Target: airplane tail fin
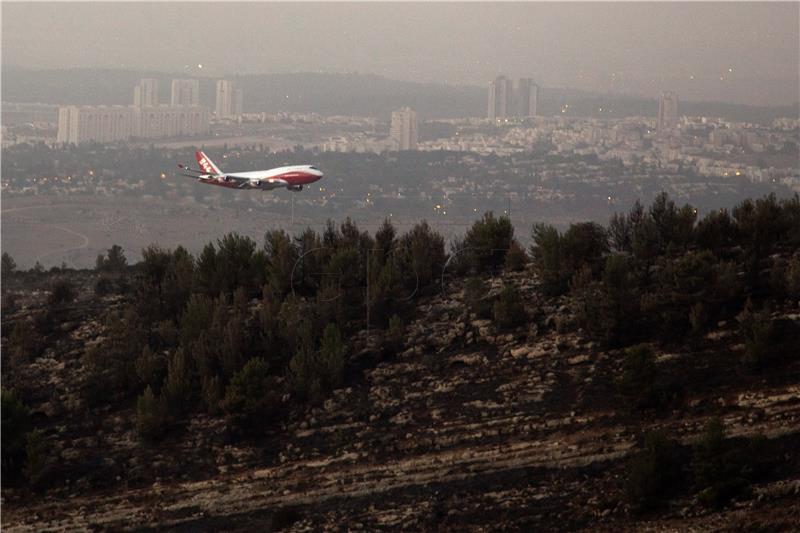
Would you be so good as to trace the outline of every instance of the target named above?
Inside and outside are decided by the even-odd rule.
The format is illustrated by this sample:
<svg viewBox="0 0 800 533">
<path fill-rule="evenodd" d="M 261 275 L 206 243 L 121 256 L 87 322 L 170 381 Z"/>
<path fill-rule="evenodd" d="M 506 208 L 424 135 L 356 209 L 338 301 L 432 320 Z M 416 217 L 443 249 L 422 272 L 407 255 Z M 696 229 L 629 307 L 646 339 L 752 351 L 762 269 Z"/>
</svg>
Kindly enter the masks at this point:
<svg viewBox="0 0 800 533">
<path fill-rule="evenodd" d="M 205 173 L 215 175 L 219 175 L 223 173 L 220 170 L 211 160 L 205 153 L 201 151 L 196 151 L 196 159 L 200 167 Z"/>
</svg>

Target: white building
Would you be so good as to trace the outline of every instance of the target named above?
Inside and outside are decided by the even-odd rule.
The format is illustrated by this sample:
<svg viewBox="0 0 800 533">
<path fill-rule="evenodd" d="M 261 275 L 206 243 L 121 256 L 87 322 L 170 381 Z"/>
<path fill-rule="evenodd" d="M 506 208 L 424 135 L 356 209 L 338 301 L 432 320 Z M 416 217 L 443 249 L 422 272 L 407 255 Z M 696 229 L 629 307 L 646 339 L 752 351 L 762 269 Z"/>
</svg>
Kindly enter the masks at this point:
<svg viewBox="0 0 800 533">
<path fill-rule="evenodd" d="M 158 91 L 158 79 L 147 78 L 145 79 L 141 79 L 139 84 L 134 87 L 134 91 L 133 106 L 155 106 L 159 104 Z"/>
<path fill-rule="evenodd" d="M 216 88 L 216 100 L 215 113 L 217 119 L 226 118 L 234 118 L 241 115 L 243 107 L 243 92 L 236 82 L 228 80 L 218 80 Z"/>
<path fill-rule="evenodd" d="M 391 120 L 390 134 L 398 150 L 416 150 L 418 137 L 418 124 L 416 112 L 406 107 L 392 113 Z"/>
<path fill-rule="evenodd" d="M 139 108 L 132 106 L 120 106 L 67 106 L 59 108 L 57 142 L 79 144 L 86 142 L 94 142 L 105 143 L 126 140 L 134 135 L 134 116 Z"/>
<path fill-rule="evenodd" d="M 169 137 L 190 137 L 209 133 L 210 113 L 208 109 L 200 106 L 156 106 L 154 107 L 141 107 L 134 116 L 134 137 L 153 139 Z"/>
<path fill-rule="evenodd" d="M 520 78 L 518 84 L 516 92 L 516 115 L 519 117 L 532 117 L 537 115 L 538 109 L 539 86 L 531 79 L 527 78 Z"/>
<path fill-rule="evenodd" d="M 659 105 L 657 121 L 657 129 L 658 133 L 664 133 L 673 130 L 678 124 L 678 98 L 677 94 L 671 91 L 667 91 L 661 94 L 659 101 Z"/>
<path fill-rule="evenodd" d="M 171 106 L 200 106 L 199 91 L 199 80 L 193 79 L 173 79 L 171 86 Z"/>
<path fill-rule="evenodd" d="M 503 119 L 513 114 L 512 106 L 513 94 L 513 87 L 512 80 L 504 76 L 498 76 L 494 81 L 490 82 L 488 89 L 488 100 L 487 117 L 491 120 Z"/>
<path fill-rule="evenodd" d="M 147 138 L 152 139 L 170 137 L 186 137 L 206 134 L 209 130 L 210 113 L 208 109 L 198 106 L 66 106 L 59 108 L 57 142 L 77 144 L 88 142 L 108 143 L 128 140 L 132 138 Z"/>
</svg>

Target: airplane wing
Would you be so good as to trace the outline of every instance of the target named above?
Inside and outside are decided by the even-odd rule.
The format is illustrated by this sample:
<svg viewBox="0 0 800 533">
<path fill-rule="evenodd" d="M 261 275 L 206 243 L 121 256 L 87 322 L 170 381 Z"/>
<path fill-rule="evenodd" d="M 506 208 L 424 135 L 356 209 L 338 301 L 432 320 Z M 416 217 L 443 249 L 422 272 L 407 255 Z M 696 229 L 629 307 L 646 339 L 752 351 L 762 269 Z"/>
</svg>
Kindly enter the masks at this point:
<svg viewBox="0 0 800 533">
<path fill-rule="evenodd" d="M 268 179 L 261 180 L 261 188 L 268 190 L 285 187 L 288 185 L 288 182 L 282 179 L 276 178 L 270 178 Z"/>
<path fill-rule="evenodd" d="M 287 187 L 289 184 L 286 180 L 279 178 L 263 178 L 257 179 L 252 177 L 233 174 L 225 174 L 226 181 L 235 183 L 239 189 L 251 188 L 265 190 Z"/>
<path fill-rule="evenodd" d="M 207 174 L 199 170 L 193 169 L 183 164 L 178 164 L 178 168 L 182 171 L 178 173 L 181 175 L 198 179 L 202 178 L 207 177 Z"/>
</svg>

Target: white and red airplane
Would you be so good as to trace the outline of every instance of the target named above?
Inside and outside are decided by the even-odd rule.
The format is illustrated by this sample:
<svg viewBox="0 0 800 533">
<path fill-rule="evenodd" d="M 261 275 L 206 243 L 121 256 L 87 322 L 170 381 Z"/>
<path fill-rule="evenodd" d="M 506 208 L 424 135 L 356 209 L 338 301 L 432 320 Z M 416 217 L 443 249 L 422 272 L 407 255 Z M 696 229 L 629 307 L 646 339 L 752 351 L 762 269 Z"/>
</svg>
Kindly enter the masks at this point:
<svg viewBox="0 0 800 533">
<path fill-rule="evenodd" d="M 220 170 L 203 151 L 197 151 L 195 155 L 201 170 L 192 169 L 182 164 L 178 164 L 182 175 L 192 177 L 203 183 L 237 189 L 249 189 L 270 190 L 278 188 L 285 188 L 291 191 L 301 191 L 305 185 L 318 181 L 323 177 L 323 173 L 315 167 L 310 165 L 301 165 L 280 167 L 267 170 L 227 173 Z"/>
</svg>

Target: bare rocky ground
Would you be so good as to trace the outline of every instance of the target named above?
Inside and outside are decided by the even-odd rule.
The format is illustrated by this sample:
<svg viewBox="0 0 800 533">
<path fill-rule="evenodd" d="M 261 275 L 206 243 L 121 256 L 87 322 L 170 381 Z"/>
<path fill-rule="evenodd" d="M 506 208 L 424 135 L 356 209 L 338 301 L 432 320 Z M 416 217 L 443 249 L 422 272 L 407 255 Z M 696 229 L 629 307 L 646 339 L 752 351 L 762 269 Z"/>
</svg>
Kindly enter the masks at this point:
<svg viewBox="0 0 800 533">
<path fill-rule="evenodd" d="M 567 301 L 540 300 L 529 273 L 506 277 L 523 291 L 531 321 L 517 331 L 498 333 L 489 321 L 474 320 L 465 314 L 459 282 L 448 285 L 444 293 L 420 301 L 416 320 L 408 326 L 405 352 L 389 358 L 376 355 L 377 331 L 367 344 L 364 331 L 351 340 L 353 349 L 347 385 L 317 408 L 292 408 L 257 441 L 232 440 L 223 420 L 197 415 L 154 446 L 137 440 L 133 399 L 100 410 L 86 406 L 81 354 L 104 333 L 99 318 L 106 309 L 121 304 L 117 296 L 92 305 L 84 294 L 60 323 L 60 332 L 36 361 L 4 369 L 3 386 L 20 390 L 35 414 L 36 426 L 44 427 L 56 461 L 53 482 L 44 492 L 3 483 L 2 527 L 7 531 L 105 530 L 358 531 L 536 531 L 559 530 L 626 531 L 797 531 L 800 515 L 800 359 L 762 373 L 744 372 L 736 362 L 742 349 L 732 324 L 721 324 L 698 349 L 659 353 L 659 369 L 681 377 L 684 397 L 678 409 L 658 415 L 633 413 L 619 402 L 613 382 L 621 366 L 620 352 L 600 350 L 571 325 Z M 766 436 L 772 470 L 746 496 L 722 510 L 708 510 L 689 495 L 671 500 L 663 510 L 643 516 L 632 513 L 623 496 L 626 460 L 635 453 L 645 430 L 661 426 L 686 445 L 696 441 L 710 416 L 721 416 L 730 437 Z M 23 309 L 3 317 L 4 330 L 44 301 L 41 293 L 17 300 Z M 797 308 L 775 311 L 783 320 L 800 321 Z"/>
</svg>

